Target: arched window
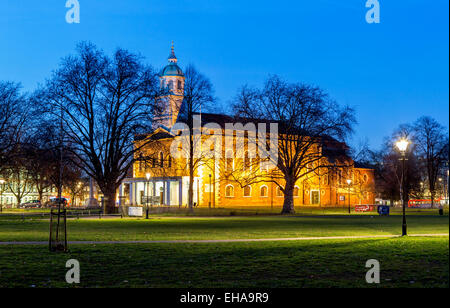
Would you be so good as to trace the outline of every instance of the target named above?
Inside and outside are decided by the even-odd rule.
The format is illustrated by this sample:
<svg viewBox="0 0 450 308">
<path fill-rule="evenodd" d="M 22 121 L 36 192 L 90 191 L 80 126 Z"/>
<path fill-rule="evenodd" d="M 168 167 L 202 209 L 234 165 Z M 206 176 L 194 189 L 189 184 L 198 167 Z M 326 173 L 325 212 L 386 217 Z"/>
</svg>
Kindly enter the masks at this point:
<svg viewBox="0 0 450 308">
<path fill-rule="evenodd" d="M 226 186 L 225 191 L 225 196 L 228 197 L 234 197 L 234 186 L 230 184 Z"/>
<path fill-rule="evenodd" d="M 168 88 L 169 90 L 173 90 L 174 86 L 174 83 L 171 79 L 168 83 Z"/>
<path fill-rule="evenodd" d="M 283 192 L 280 187 L 277 187 L 276 190 L 276 196 L 279 197 L 283 197 L 284 193 L 283 195 Z"/>
<path fill-rule="evenodd" d="M 251 186 L 248 185 L 244 187 L 243 190 L 243 196 L 246 197 L 251 197 Z"/>
<path fill-rule="evenodd" d="M 182 84 L 181 80 L 178 80 L 178 90 L 182 90 Z"/>
<path fill-rule="evenodd" d="M 164 156 L 163 152 L 160 152 L 159 155 L 159 159 L 160 167 L 164 167 Z"/>
<path fill-rule="evenodd" d="M 260 196 L 263 197 L 268 197 L 268 187 L 265 185 L 264 185 L 260 187 Z"/>
<path fill-rule="evenodd" d="M 294 192 L 293 193 L 294 197 L 299 197 L 299 193 L 300 191 L 298 186 L 295 186 L 294 188 Z"/>
<path fill-rule="evenodd" d="M 363 176 L 363 183 L 367 183 L 368 181 L 368 176 L 369 175 L 365 174 Z"/>
</svg>

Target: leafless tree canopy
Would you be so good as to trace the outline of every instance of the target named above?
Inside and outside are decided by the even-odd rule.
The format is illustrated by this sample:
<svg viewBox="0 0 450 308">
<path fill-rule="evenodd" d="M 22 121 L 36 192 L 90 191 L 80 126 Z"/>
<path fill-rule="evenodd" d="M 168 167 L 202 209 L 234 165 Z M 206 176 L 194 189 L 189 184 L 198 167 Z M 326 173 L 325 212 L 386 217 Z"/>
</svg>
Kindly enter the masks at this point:
<svg viewBox="0 0 450 308">
<path fill-rule="evenodd" d="M 13 150 L 16 144 L 20 142 L 22 136 L 22 132 L 26 118 L 26 98 L 20 91 L 21 87 L 18 83 L 0 81 L 0 173 L 3 167 L 8 161 L 13 153 Z"/>
<path fill-rule="evenodd" d="M 414 136 L 414 142 L 418 151 L 418 156 L 421 158 L 422 166 L 426 171 L 426 175 L 432 202 L 433 205 L 436 193 L 436 185 L 438 178 L 449 159 L 449 139 L 448 132 L 444 127 L 431 117 L 421 117 L 413 124 Z"/>
<path fill-rule="evenodd" d="M 324 153 L 321 148 L 328 142 L 336 142 L 344 139 L 351 133 L 355 120 L 353 108 L 347 107 L 341 107 L 319 88 L 307 85 L 294 83 L 288 83 L 276 76 L 272 76 L 266 82 L 263 89 L 254 89 L 244 86 L 237 95 L 234 106 L 234 111 L 237 117 L 244 117 L 252 119 L 256 122 L 261 119 L 279 124 L 279 147 L 278 168 L 281 173 L 276 178 L 284 180 L 285 184 L 281 186 L 280 181 L 276 181 L 284 193 L 285 197 L 283 209 L 284 213 L 294 213 L 293 202 L 293 192 L 296 181 L 323 166 Z"/>
<path fill-rule="evenodd" d="M 134 136 L 151 131 L 152 118 L 156 111 L 156 98 L 160 95 L 157 75 L 152 68 L 143 65 L 140 57 L 122 49 L 118 49 L 111 58 L 107 56 L 90 43 L 80 43 L 77 48 L 77 54 L 63 59 L 60 67 L 39 94 L 40 107 L 46 111 L 48 116 L 57 123 L 62 120 L 62 128 L 66 143 L 70 143 L 70 148 L 80 168 L 95 179 L 107 199 L 107 209 L 111 212 L 114 208 L 116 190 L 132 164 L 134 153 L 140 149 L 133 147 Z M 145 147 L 145 142 L 140 144 Z"/>
</svg>

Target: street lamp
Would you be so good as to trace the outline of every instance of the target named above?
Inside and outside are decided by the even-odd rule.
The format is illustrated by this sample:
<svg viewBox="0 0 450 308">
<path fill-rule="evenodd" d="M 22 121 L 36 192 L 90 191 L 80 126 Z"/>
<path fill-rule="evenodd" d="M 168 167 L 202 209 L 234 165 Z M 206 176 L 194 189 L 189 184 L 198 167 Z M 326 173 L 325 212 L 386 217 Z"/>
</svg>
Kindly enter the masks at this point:
<svg viewBox="0 0 450 308">
<path fill-rule="evenodd" d="M 3 200 L 4 186 L 6 182 L 5 180 L 1 179 L 0 180 L 1 189 L 0 192 L 0 213 L 2 212 L 3 204 Z"/>
<path fill-rule="evenodd" d="M 149 173 L 147 173 L 146 176 L 147 181 L 146 185 L 147 187 L 146 192 L 147 190 L 146 199 L 146 219 L 149 219 L 149 208 L 148 204 L 149 200 L 149 186 L 151 174 Z"/>
<path fill-rule="evenodd" d="M 405 168 L 406 152 L 408 148 L 409 144 L 409 141 L 405 139 L 402 139 L 396 142 L 396 146 L 400 152 L 401 153 L 402 167 L 402 175 L 401 190 L 401 194 L 403 210 L 402 235 L 402 236 L 406 236 L 407 234 L 406 211 L 406 207 L 405 188 Z"/>
<path fill-rule="evenodd" d="M 348 213 L 351 214 L 351 206 L 350 202 L 351 186 L 352 180 L 350 179 L 347 180 L 348 188 L 348 200 L 349 198 L 348 205 Z"/>
</svg>

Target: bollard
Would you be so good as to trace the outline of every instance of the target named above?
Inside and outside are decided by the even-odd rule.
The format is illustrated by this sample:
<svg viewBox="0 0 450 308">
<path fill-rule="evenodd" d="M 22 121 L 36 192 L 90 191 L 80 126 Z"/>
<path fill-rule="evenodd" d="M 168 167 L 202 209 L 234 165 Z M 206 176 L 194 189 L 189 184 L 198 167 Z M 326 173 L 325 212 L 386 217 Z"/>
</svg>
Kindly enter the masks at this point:
<svg viewBox="0 0 450 308">
<path fill-rule="evenodd" d="M 444 211 L 442 207 L 440 210 L 439 208 L 439 215 L 442 216 L 444 215 Z"/>
</svg>

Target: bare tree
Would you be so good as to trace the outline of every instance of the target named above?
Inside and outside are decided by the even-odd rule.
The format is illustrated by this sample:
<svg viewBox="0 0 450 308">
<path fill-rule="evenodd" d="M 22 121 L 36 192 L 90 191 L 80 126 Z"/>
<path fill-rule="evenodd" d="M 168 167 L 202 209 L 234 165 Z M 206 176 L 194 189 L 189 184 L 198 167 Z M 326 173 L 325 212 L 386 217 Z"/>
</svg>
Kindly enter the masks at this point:
<svg viewBox="0 0 450 308">
<path fill-rule="evenodd" d="M 11 82 L 0 81 L 0 172 L 11 157 L 14 148 L 20 141 L 22 136 L 21 133 L 25 122 L 27 111 L 26 105 L 27 101 L 25 96 L 20 93 L 21 86 L 19 84 Z"/>
<path fill-rule="evenodd" d="M 236 115 L 253 119 L 263 119 L 267 121 L 279 123 L 278 161 L 274 162 L 277 167 L 271 174 L 270 179 L 284 192 L 284 201 L 282 213 L 286 214 L 295 212 L 293 195 L 296 182 L 300 179 L 326 166 L 327 162 L 326 151 L 334 147 L 343 147 L 337 139 L 344 140 L 352 131 L 352 127 L 355 121 L 353 108 L 347 107 L 341 107 L 319 88 L 302 84 L 290 84 L 273 75 L 266 82 L 262 90 L 243 87 L 238 94 L 234 107 Z"/>
<path fill-rule="evenodd" d="M 193 211 L 193 202 L 194 192 L 193 194 L 194 176 L 196 171 L 203 160 L 203 155 L 195 155 L 195 149 L 200 149 L 201 137 L 198 132 L 194 132 L 194 115 L 208 108 L 214 100 L 213 91 L 213 87 L 210 81 L 193 66 L 189 65 L 185 71 L 185 75 L 184 96 L 180 111 L 179 119 L 187 124 L 187 128 L 189 131 L 187 143 L 188 147 L 185 151 L 185 157 L 187 157 L 187 167 L 189 176 L 188 205 L 190 211 Z"/>
<path fill-rule="evenodd" d="M 77 48 L 77 55 L 65 58 L 59 68 L 48 82 L 41 96 L 40 105 L 57 123 L 62 120 L 62 126 L 66 144 L 70 143 L 70 150 L 74 157 L 73 162 L 81 168 L 88 175 L 95 179 L 104 195 L 106 200 L 106 212 L 110 213 L 115 211 L 115 198 L 118 187 L 124 178 L 133 162 L 134 154 L 148 143 L 140 142 L 138 147 L 133 144 L 135 135 L 143 134 L 151 131 L 152 118 L 155 113 L 156 100 L 159 95 L 159 85 L 157 75 L 153 69 L 143 64 L 141 58 L 123 49 L 118 49 L 111 58 L 107 56 L 90 43 L 80 43 Z"/>
<path fill-rule="evenodd" d="M 418 119 L 414 124 L 414 139 L 419 156 L 423 162 L 423 166 L 426 170 L 426 176 L 430 193 L 432 207 L 434 204 L 437 188 L 437 184 L 438 178 L 449 159 L 449 142 L 448 131 L 434 119 L 430 117 L 425 116 Z"/>
<path fill-rule="evenodd" d="M 19 144 L 14 147 L 14 156 L 10 158 L 2 173 L 3 178 L 5 179 L 9 190 L 16 198 L 18 207 L 22 203 L 22 199 L 33 191 L 33 183 L 31 175 L 27 167 L 29 160 L 26 151 L 26 147 L 20 144 Z"/>
<path fill-rule="evenodd" d="M 416 144 L 412 141 L 406 154 L 404 186 L 402 182 L 401 155 L 396 149 L 395 142 L 401 138 L 405 138 L 409 140 L 413 140 L 413 131 L 411 125 L 403 124 L 396 129 L 391 136 L 385 138 L 383 146 L 383 150 L 375 152 L 371 151 L 370 156 L 371 166 L 375 169 L 376 189 L 380 196 L 390 200 L 392 205 L 395 200 L 408 200 L 412 196 L 419 196 L 421 188 L 420 184 L 422 176 L 416 151 Z M 404 187 L 403 196 L 401 194 L 401 187 Z"/>
</svg>

